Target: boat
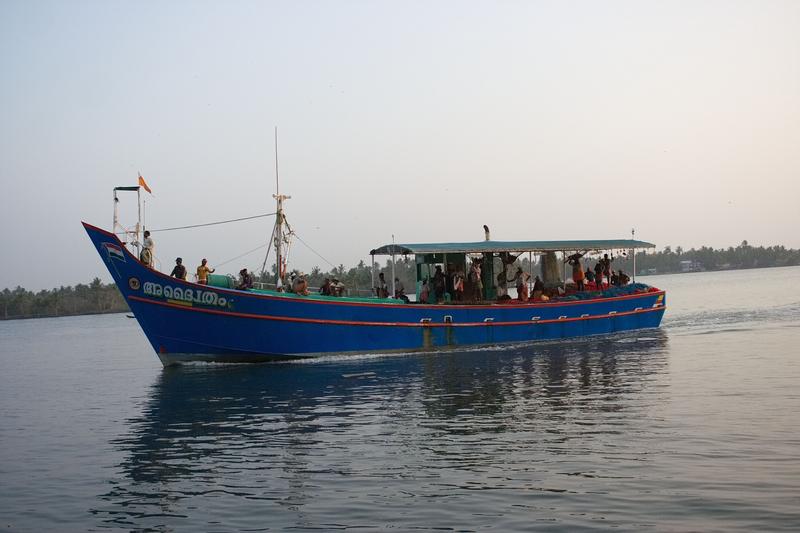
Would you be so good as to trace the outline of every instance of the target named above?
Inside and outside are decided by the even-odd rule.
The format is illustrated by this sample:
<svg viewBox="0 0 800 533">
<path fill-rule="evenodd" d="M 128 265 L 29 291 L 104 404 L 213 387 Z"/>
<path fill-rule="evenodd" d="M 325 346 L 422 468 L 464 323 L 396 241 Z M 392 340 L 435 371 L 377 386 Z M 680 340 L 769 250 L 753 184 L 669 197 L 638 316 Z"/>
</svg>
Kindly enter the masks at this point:
<svg viewBox="0 0 800 533">
<path fill-rule="evenodd" d="M 245 362 L 312 357 L 329 354 L 351 354 L 429 351 L 611 334 L 659 326 L 666 308 L 665 291 L 639 283 L 597 290 L 571 291 L 563 280 L 546 279 L 557 296 L 548 301 L 497 300 L 493 282 L 496 259 L 524 253 L 542 258 L 541 264 L 561 268 L 556 255 L 591 250 L 635 250 L 655 247 L 650 243 L 631 239 L 546 241 L 491 241 L 488 230 L 483 241 L 456 243 L 387 244 L 371 250 L 374 265 L 375 256 L 414 256 L 417 268 L 416 303 L 387 297 L 355 297 L 293 294 L 284 290 L 286 267 L 284 248 L 289 234 L 282 205 L 288 197 L 276 193 L 277 208 L 273 238 L 278 272 L 274 288 L 237 290 L 224 283 L 200 284 L 171 277 L 143 263 L 129 247 L 139 247 L 139 222 L 129 243 L 119 239 L 115 191 L 114 227 L 111 232 L 83 222 L 85 230 L 158 357 L 165 366 L 192 361 Z M 475 301 L 458 301 L 448 292 L 430 303 L 422 302 L 424 284 L 438 266 L 448 271 L 467 268 L 469 260 L 483 261 L 482 286 Z"/>
</svg>

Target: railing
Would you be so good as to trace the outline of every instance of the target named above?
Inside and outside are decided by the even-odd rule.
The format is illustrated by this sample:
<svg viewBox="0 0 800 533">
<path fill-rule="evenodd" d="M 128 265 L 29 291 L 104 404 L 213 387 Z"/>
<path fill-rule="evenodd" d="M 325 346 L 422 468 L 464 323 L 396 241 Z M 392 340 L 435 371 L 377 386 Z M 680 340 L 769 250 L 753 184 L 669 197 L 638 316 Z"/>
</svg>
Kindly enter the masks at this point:
<svg viewBox="0 0 800 533">
<path fill-rule="evenodd" d="M 374 291 L 367 289 L 357 289 L 345 288 L 343 296 L 354 297 L 369 297 L 374 296 Z M 253 285 L 255 289 L 275 291 L 277 287 L 277 285 L 273 283 L 255 282 Z M 308 286 L 308 292 L 318 294 L 320 287 Z"/>
</svg>

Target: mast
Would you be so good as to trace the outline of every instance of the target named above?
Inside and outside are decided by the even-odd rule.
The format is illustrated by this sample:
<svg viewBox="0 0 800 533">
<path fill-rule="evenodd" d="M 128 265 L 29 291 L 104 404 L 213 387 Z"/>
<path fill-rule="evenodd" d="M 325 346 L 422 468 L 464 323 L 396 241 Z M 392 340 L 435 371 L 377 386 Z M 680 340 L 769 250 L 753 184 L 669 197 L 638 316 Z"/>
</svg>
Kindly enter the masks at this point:
<svg viewBox="0 0 800 533">
<path fill-rule="evenodd" d="M 375 280 L 375 257 L 374 253 L 371 253 L 371 274 L 372 292 L 376 292 L 375 289 L 376 285 Z M 377 293 L 376 296 L 378 296 Z"/>
<path fill-rule="evenodd" d="M 284 235 L 283 226 L 284 222 L 283 205 L 283 200 L 292 198 L 287 195 L 274 194 L 273 196 L 276 200 L 277 205 L 276 210 L 276 219 L 274 231 L 274 243 L 276 251 L 277 270 L 276 277 L 276 288 L 281 289 L 283 285 L 282 279 L 285 272 L 285 261 L 282 244 L 284 240 Z"/>
<path fill-rule="evenodd" d="M 280 291 L 283 286 L 283 278 L 285 268 L 284 261 L 285 261 L 282 244 L 284 239 L 283 225 L 284 223 L 283 204 L 283 200 L 290 199 L 292 196 L 285 195 L 281 195 L 279 191 L 278 150 L 277 129 L 277 125 L 274 130 L 275 148 L 275 166 L 276 194 L 272 195 L 276 202 L 276 220 L 273 232 L 276 252 L 276 263 L 277 267 L 276 278 L 276 289 Z"/>
</svg>

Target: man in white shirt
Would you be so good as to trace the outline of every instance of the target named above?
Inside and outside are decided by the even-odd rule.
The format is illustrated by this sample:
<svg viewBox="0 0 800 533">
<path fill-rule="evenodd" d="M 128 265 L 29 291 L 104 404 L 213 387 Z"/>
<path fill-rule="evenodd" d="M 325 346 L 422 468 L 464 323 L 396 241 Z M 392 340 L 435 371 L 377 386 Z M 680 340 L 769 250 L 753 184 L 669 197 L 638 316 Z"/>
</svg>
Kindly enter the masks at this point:
<svg viewBox="0 0 800 533">
<path fill-rule="evenodd" d="M 140 255 L 140 259 L 147 267 L 153 268 L 154 262 L 154 242 L 150 235 L 150 231 L 145 231 L 144 234 L 143 247 Z"/>
</svg>

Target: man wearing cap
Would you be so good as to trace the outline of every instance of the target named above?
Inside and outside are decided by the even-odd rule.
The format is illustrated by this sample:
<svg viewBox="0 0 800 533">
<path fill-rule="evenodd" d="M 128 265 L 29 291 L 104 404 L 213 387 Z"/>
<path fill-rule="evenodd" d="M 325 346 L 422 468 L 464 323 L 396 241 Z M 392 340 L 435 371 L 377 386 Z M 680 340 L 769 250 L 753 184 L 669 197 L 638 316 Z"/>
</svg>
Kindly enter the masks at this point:
<svg viewBox="0 0 800 533">
<path fill-rule="evenodd" d="M 182 263 L 182 258 L 178 257 L 176 260 L 176 265 L 173 269 L 170 276 L 186 281 L 187 272 L 186 268 Z"/>
</svg>

